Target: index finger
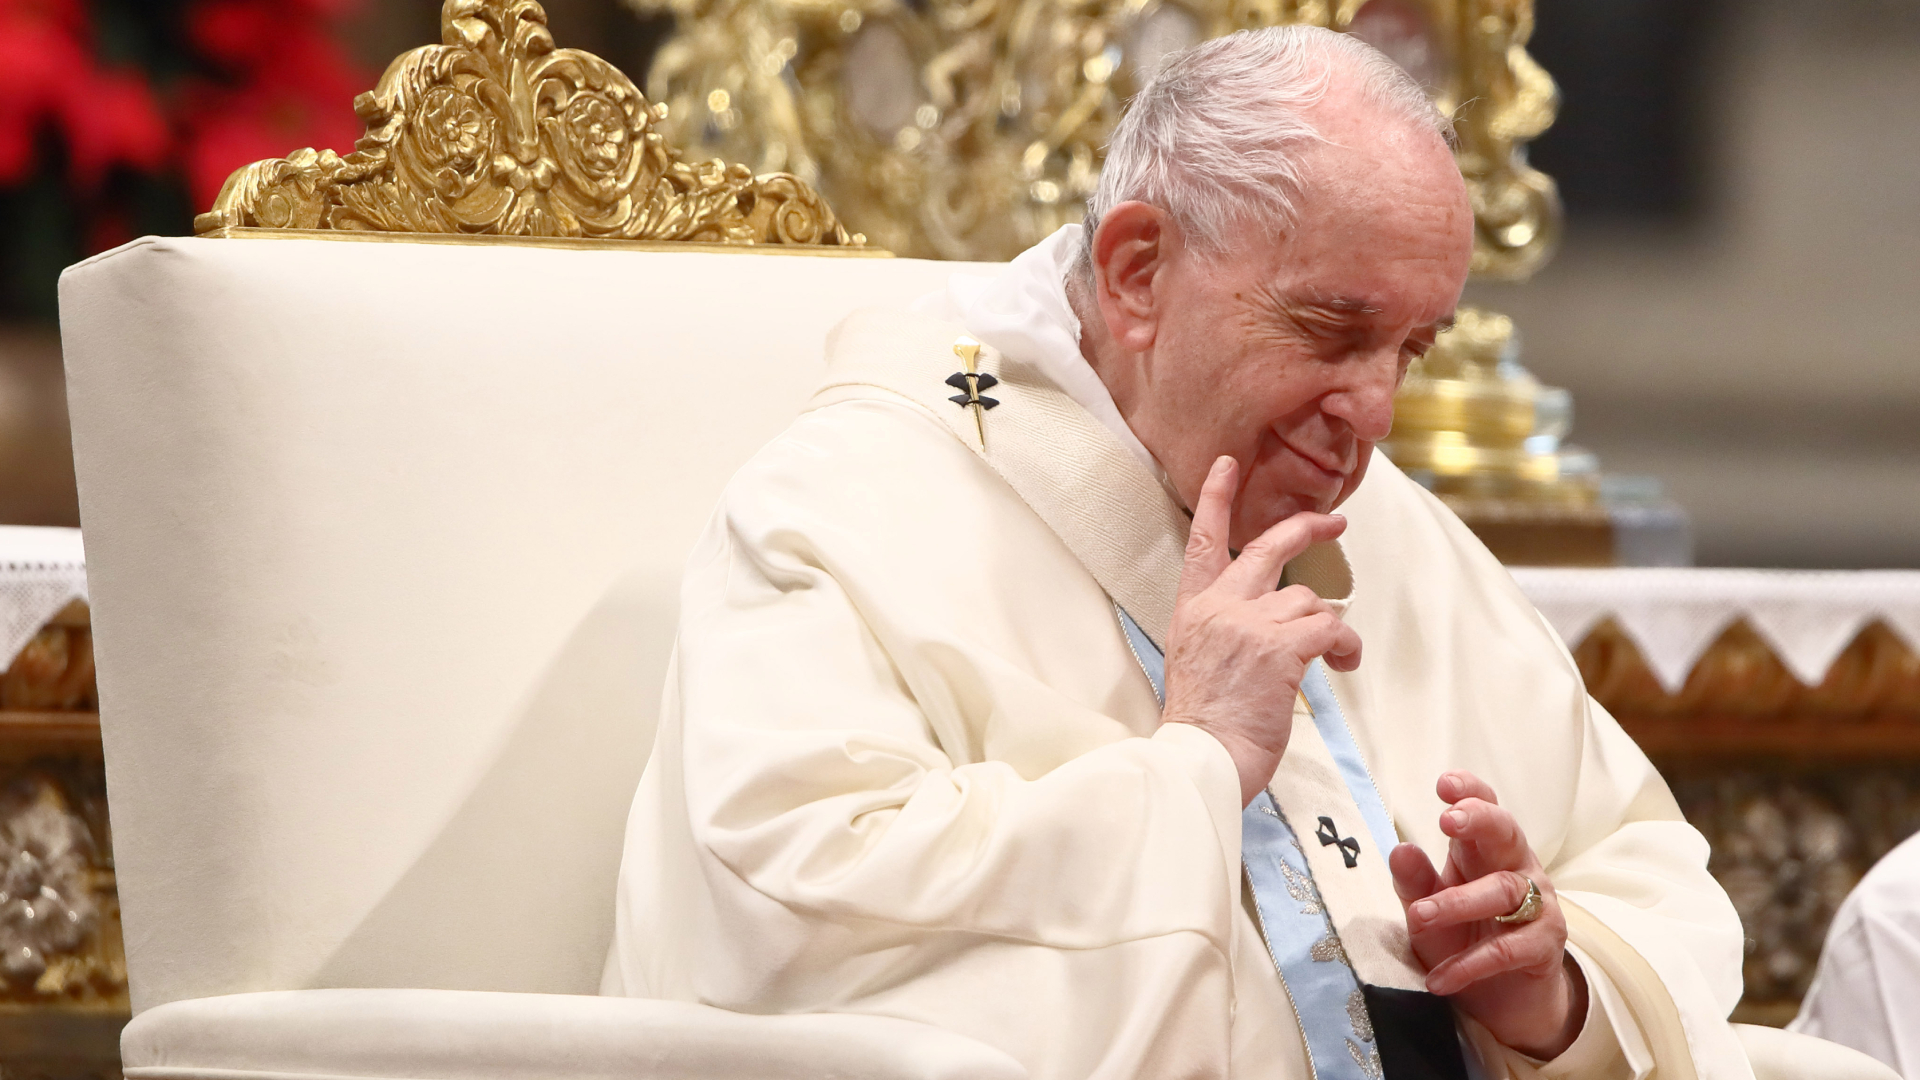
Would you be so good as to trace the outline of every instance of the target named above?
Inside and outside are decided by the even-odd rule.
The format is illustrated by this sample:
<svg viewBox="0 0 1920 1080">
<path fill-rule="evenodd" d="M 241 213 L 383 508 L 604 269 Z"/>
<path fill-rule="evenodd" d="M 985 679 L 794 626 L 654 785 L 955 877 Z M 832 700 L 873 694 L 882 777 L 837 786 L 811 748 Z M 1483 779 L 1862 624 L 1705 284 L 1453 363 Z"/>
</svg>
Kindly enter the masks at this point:
<svg viewBox="0 0 1920 1080">
<path fill-rule="evenodd" d="M 1214 461 L 1195 506 L 1178 593 L 1178 603 L 1209 588 L 1228 566 L 1231 558 L 1228 548 L 1232 506 L 1237 480 L 1237 460 L 1223 455 Z"/>
</svg>

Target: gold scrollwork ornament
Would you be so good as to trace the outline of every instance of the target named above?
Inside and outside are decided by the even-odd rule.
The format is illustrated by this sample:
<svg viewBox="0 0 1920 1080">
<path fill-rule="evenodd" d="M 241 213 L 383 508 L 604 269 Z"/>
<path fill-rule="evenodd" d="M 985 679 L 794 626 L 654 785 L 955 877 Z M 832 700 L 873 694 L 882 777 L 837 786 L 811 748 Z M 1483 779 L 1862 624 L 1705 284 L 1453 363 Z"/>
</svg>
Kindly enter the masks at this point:
<svg viewBox="0 0 1920 1080">
<path fill-rule="evenodd" d="M 651 104 L 622 72 L 589 52 L 555 48 L 541 5 L 531 0 L 446 0 L 442 14 L 443 44 L 414 49 L 395 60 L 373 91 L 356 98 L 355 107 L 368 131 L 349 155 L 308 149 L 246 166 L 231 175 L 211 211 L 195 220 L 197 234 L 236 228 L 300 229 L 759 244 L 861 246 L 865 238 L 849 234 L 812 186 L 789 174 L 755 175 L 744 165 L 685 161 L 660 132 L 667 107 Z"/>
<path fill-rule="evenodd" d="M 1304 23 L 1353 32 L 1387 49 L 1428 86 L 1440 109 L 1458 115 L 1459 159 L 1480 222 L 1473 269 L 1484 276 L 1523 279 L 1547 259 L 1557 233 L 1559 210 L 1551 180 L 1524 164 L 1524 143 L 1551 124 L 1556 99 L 1552 81 L 1524 52 L 1533 25 L 1530 0 L 903 0 L 626 0 L 639 14 L 674 16 L 676 31 L 659 52 L 647 79 L 651 95 L 672 104 L 669 139 L 816 182 L 842 211 L 884 246 L 905 254 L 952 259 L 1006 259 L 1083 213 L 1123 103 L 1174 49 L 1249 27 Z"/>
</svg>

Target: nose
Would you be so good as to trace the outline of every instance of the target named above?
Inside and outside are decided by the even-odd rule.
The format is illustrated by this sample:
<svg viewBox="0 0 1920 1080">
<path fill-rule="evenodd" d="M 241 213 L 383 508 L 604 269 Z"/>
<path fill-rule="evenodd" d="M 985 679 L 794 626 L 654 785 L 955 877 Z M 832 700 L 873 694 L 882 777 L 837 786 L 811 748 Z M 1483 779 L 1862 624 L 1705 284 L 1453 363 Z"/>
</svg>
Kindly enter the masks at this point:
<svg viewBox="0 0 1920 1080">
<path fill-rule="evenodd" d="M 1388 435 L 1392 427 L 1394 398 L 1399 382 L 1398 353 L 1381 360 L 1370 360 L 1348 385 L 1323 398 L 1323 411 L 1344 421 L 1359 441 L 1376 444 Z"/>
</svg>

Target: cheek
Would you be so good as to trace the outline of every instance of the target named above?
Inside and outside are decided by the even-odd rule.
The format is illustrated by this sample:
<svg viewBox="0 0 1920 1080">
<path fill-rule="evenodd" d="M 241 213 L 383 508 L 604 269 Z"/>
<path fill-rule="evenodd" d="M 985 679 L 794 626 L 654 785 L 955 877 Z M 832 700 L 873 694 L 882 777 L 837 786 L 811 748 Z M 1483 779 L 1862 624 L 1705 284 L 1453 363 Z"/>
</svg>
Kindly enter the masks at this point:
<svg viewBox="0 0 1920 1080">
<path fill-rule="evenodd" d="M 1166 327 L 1161 340 L 1156 343 L 1151 392 L 1153 410 L 1163 415 L 1168 434 L 1184 441 L 1204 442 L 1211 453 L 1231 454 L 1242 459 L 1252 450 L 1248 437 L 1260 429 L 1259 419 L 1249 414 L 1245 383 L 1249 358 L 1235 355 L 1233 341 L 1213 327 L 1182 319 Z"/>
</svg>

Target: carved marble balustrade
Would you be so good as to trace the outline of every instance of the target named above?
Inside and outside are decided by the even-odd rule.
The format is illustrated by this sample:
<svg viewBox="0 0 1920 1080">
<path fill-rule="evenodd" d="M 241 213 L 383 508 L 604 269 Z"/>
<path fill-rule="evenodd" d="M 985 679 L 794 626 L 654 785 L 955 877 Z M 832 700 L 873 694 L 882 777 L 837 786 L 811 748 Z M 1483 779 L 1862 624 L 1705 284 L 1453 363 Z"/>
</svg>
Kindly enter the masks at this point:
<svg viewBox="0 0 1920 1080">
<path fill-rule="evenodd" d="M 105 1077 L 118 1075 L 118 1036 L 129 1010 L 97 707 L 83 555 L 77 530 L 0 528 L 0 734 L 0 1068 L 9 1076 Z"/>
<path fill-rule="evenodd" d="M 1739 909 L 1747 931 L 1746 994 L 1735 1019 L 1777 1025 L 1791 1019 L 1811 979 L 1828 923 L 1841 900 L 1876 859 L 1920 828 L 1920 573 L 1705 570 L 1579 570 L 1516 568 L 1514 576 L 1570 644 L 1590 690 L 1659 765 L 1688 818 L 1712 843 L 1712 869 Z"/>
</svg>

